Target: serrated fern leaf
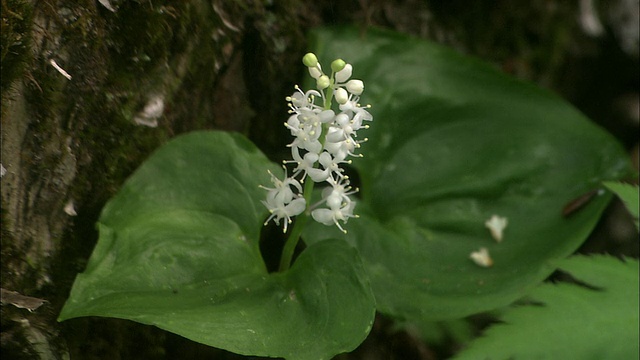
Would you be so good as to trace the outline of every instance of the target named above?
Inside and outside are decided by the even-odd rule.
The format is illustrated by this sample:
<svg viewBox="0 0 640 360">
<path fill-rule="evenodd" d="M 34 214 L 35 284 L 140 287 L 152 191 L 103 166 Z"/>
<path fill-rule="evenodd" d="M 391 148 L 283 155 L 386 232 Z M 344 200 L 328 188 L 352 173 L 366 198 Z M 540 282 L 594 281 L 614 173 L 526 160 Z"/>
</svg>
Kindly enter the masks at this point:
<svg viewBox="0 0 640 360">
<path fill-rule="evenodd" d="M 572 277 L 587 286 L 582 286 L 576 283 L 544 283 L 529 294 L 536 304 L 516 307 L 506 312 L 501 319 L 503 323 L 495 325 L 488 329 L 484 336 L 474 341 L 469 348 L 460 353 L 455 359 L 512 359 L 516 360 L 529 359 L 639 359 L 638 330 L 638 259 L 627 259 L 621 261 L 612 257 L 599 255 L 600 256 L 576 256 L 563 260 L 559 265 L 560 269 L 569 273 Z"/>
</svg>

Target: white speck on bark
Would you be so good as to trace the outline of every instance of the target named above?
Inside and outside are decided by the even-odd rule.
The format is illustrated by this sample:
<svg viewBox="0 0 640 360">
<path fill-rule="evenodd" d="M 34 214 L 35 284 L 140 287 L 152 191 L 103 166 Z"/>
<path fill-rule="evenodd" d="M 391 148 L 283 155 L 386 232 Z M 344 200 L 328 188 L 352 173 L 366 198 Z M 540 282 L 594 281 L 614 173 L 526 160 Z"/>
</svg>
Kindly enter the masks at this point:
<svg viewBox="0 0 640 360">
<path fill-rule="evenodd" d="M 60 73 L 66 78 L 69 80 L 73 79 L 72 78 L 72 76 L 66 71 L 58 65 L 54 59 L 50 59 L 50 64 Z"/>
</svg>

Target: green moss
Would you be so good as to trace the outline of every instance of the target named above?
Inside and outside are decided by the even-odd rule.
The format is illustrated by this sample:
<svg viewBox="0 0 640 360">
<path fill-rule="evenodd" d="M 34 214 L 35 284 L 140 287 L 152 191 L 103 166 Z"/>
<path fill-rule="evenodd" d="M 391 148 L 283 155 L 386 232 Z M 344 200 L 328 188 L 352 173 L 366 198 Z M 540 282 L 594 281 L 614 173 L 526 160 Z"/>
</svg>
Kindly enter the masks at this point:
<svg viewBox="0 0 640 360">
<path fill-rule="evenodd" d="M 120 70 L 126 69 L 130 73 L 146 72 L 153 69 L 167 59 L 172 51 L 180 51 L 180 49 L 173 49 L 174 31 L 183 20 L 182 17 L 185 5 L 181 2 L 174 5 L 165 5 L 171 2 L 154 1 L 151 7 L 148 1 L 127 1 L 114 13 L 107 13 L 106 31 L 110 34 L 107 46 L 114 62 L 114 66 Z"/>
</svg>

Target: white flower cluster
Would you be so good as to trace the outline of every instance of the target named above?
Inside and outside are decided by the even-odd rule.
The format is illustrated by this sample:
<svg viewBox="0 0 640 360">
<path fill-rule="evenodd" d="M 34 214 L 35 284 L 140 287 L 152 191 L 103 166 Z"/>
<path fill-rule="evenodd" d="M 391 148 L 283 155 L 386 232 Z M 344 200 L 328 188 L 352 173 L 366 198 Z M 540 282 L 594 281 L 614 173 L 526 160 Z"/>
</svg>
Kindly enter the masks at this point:
<svg viewBox="0 0 640 360">
<path fill-rule="evenodd" d="M 312 218 L 326 225 L 336 225 L 341 231 L 346 232 L 338 221 L 346 223 L 349 218 L 358 216 L 353 214 L 355 203 L 350 197 L 358 189 L 352 190 L 348 177 L 339 164 L 350 163 L 349 156 L 362 156 L 354 153 L 366 139 L 356 140 L 358 130 L 369 127 L 362 122 L 373 120 L 372 116 L 367 110 L 370 106 L 362 107 L 358 102 L 365 86 L 361 80 L 351 79 L 352 66 L 339 59 L 332 62 L 330 76 L 326 75 L 314 54 L 308 53 L 303 57 L 303 62 L 316 82 L 316 89 L 304 92 L 296 85 L 296 92 L 287 98 L 291 115 L 284 125 L 290 130 L 294 140 L 290 145 L 293 159 L 285 162 L 296 164 L 292 176 L 288 178 L 285 167 L 285 179 L 281 180 L 270 173 L 274 188 L 262 187 L 269 192 L 263 203 L 271 212 L 271 216 L 266 220 L 265 226 L 272 218 L 278 225 L 281 219 L 285 219 L 284 228 L 285 233 L 292 217 L 305 211 L 310 194 L 304 196 L 301 183 L 308 178 L 317 183 L 325 182 L 329 184 L 322 192 L 322 200 L 310 208 Z M 334 97 L 338 105 L 338 114 L 331 108 L 331 104 Z M 324 204 L 325 208 L 316 208 Z M 300 180 L 295 179 L 300 175 Z"/>
</svg>

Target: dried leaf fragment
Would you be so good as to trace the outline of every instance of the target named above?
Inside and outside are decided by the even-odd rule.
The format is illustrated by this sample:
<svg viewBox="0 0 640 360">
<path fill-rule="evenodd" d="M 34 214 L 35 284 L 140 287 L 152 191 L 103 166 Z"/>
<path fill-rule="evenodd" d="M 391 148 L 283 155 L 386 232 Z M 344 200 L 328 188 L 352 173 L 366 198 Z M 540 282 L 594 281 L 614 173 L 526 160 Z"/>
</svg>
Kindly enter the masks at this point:
<svg viewBox="0 0 640 360">
<path fill-rule="evenodd" d="M 490 256 L 489 252 L 487 248 L 482 247 L 477 251 L 472 252 L 469 257 L 473 262 L 480 266 L 485 268 L 493 266 L 493 260 Z"/>
<path fill-rule="evenodd" d="M 26 296 L 14 291 L 7 290 L 1 287 L 0 292 L 0 301 L 3 305 L 8 304 L 31 311 L 34 311 L 47 301 L 42 299 Z"/>
<path fill-rule="evenodd" d="M 68 215 L 71 216 L 77 216 L 77 213 L 75 209 L 74 202 L 71 198 L 67 203 L 64 208 L 64 212 Z"/>
<path fill-rule="evenodd" d="M 66 71 L 61 67 L 60 67 L 54 59 L 50 59 L 50 64 L 61 74 L 70 81 L 72 78 L 72 76 Z"/>
<path fill-rule="evenodd" d="M 507 227 L 508 223 L 508 219 L 505 217 L 501 217 L 497 215 L 493 215 L 490 219 L 485 222 L 485 226 L 489 229 L 492 237 L 498 242 L 502 242 L 503 238 L 503 230 Z"/>
</svg>

